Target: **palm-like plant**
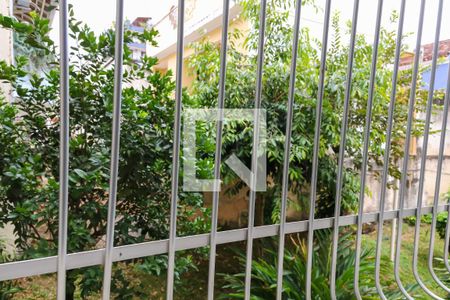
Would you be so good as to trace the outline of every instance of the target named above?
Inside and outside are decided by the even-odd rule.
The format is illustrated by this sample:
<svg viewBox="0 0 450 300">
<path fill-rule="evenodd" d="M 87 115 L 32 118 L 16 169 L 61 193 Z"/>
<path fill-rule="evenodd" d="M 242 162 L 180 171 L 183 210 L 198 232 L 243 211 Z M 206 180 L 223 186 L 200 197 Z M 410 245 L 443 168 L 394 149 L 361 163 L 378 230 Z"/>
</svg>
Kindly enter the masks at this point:
<svg viewBox="0 0 450 300">
<path fill-rule="evenodd" d="M 305 299 L 305 282 L 307 249 L 305 239 L 298 237 L 290 239 L 291 243 L 285 251 L 284 262 L 283 299 Z M 276 244 L 271 242 L 269 246 L 264 244 L 262 256 L 252 262 L 252 283 L 251 292 L 253 300 L 266 299 L 276 299 L 277 265 L 277 253 Z M 329 283 L 331 260 L 331 230 L 322 230 L 316 232 L 313 258 L 314 262 L 311 286 L 313 299 L 330 299 L 330 290 Z M 354 267 L 356 255 L 354 249 L 354 239 L 351 231 L 347 231 L 340 235 L 336 279 L 336 291 L 338 299 L 354 299 L 354 294 Z M 363 247 L 361 252 L 360 275 L 360 290 L 365 299 L 379 299 L 374 282 L 374 273 L 373 248 Z M 244 273 L 223 275 L 226 283 L 223 287 L 225 291 L 222 296 L 223 299 L 244 299 Z M 386 288 L 386 294 L 391 299 L 396 299 L 402 296 L 395 291 Z M 386 272 L 391 263 L 385 258 L 382 263 L 382 269 Z M 240 264 L 245 264 L 245 256 L 239 255 Z M 389 282 L 385 282 L 384 286 L 389 286 Z M 409 289 L 414 289 L 412 285 Z"/>
</svg>

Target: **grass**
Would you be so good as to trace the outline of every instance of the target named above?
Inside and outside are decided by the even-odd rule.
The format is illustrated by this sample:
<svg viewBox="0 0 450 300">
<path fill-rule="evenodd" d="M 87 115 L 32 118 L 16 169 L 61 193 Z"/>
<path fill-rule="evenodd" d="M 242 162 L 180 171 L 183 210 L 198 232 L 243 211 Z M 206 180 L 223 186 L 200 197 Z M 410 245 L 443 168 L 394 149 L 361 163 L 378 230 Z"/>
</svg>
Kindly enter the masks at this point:
<svg viewBox="0 0 450 300">
<path fill-rule="evenodd" d="M 427 267 L 428 261 L 430 230 L 431 228 L 429 224 L 421 224 L 418 261 L 418 272 L 422 280 L 429 289 L 439 296 L 445 299 L 450 299 L 449 295 L 434 281 L 429 272 Z M 404 223 L 402 233 L 402 245 L 400 259 L 401 280 L 404 286 L 417 284 L 412 271 L 412 260 L 414 244 L 414 227 Z M 382 250 L 382 254 L 386 257 L 390 257 L 391 230 L 392 228 L 391 224 L 386 223 L 384 227 L 384 232 Z M 444 241 L 436 235 L 434 254 L 434 258 L 443 258 Z M 368 247 L 376 247 L 376 230 L 368 234 L 364 235 L 364 242 Z M 430 299 L 430 297 L 419 287 L 412 292 L 412 296 L 417 299 Z M 394 288 L 398 288 L 395 283 L 393 268 L 392 273 L 384 274 L 386 280 L 394 283 Z M 434 267 L 441 267 L 444 265 L 435 261 Z M 449 280 L 450 278 L 439 278 L 442 280 Z"/>
<path fill-rule="evenodd" d="M 20 293 L 15 294 L 14 299 L 28 300 L 43 299 L 56 299 L 56 275 L 53 274 L 51 275 L 34 276 L 18 280 L 19 286 L 24 289 Z"/>
</svg>

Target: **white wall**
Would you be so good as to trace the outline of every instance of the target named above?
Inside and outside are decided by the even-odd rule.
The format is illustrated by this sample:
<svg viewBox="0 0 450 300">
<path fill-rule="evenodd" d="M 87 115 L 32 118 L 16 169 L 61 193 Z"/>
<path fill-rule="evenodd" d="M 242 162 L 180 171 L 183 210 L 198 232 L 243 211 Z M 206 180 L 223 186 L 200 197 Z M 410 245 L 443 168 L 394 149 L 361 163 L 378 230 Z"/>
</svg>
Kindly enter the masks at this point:
<svg viewBox="0 0 450 300">
<path fill-rule="evenodd" d="M 441 133 L 440 131 L 442 124 L 443 112 L 441 111 L 433 115 L 431 130 L 436 132 L 429 136 L 424 181 L 423 203 L 422 206 L 431 206 L 433 202 L 436 183 L 438 157 Z M 408 167 L 408 175 L 407 186 L 404 208 L 413 208 L 417 207 L 418 193 L 420 179 L 421 161 L 420 156 L 421 156 L 423 144 L 423 138 L 417 139 L 417 156 L 411 156 Z M 450 112 L 447 112 L 449 116 L 447 123 L 446 140 L 444 154 L 444 160 L 442 170 L 442 174 L 439 192 L 440 196 L 439 204 L 443 204 L 447 200 L 441 195 L 450 191 Z M 366 196 L 365 203 L 365 212 L 374 212 L 379 209 L 379 205 L 381 186 L 379 181 L 370 173 L 366 185 L 372 194 Z M 387 190 L 386 197 L 385 209 L 390 211 L 393 207 L 395 190 Z M 394 183 L 398 186 L 398 182 Z M 421 119 L 423 116 L 419 116 Z"/>
</svg>

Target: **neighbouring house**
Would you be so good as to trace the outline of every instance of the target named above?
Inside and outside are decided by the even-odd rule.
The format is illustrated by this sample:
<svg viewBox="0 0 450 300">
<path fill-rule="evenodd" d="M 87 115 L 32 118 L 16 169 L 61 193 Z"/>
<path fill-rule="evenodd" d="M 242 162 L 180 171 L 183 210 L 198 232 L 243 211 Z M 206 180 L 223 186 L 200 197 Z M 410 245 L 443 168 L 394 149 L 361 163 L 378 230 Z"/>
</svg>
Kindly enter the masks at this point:
<svg viewBox="0 0 450 300">
<path fill-rule="evenodd" d="M 125 29 L 135 32 L 140 33 L 144 32 L 145 28 L 152 26 L 151 22 L 151 18 L 147 17 L 137 17 L 133 22 L 127 21 L 125 23 Z M 132 52 L 132 57 L 135 62 L 138 63 L 140 62 L 142 57 L 147 53 L 147 47 L 146 43 L 136 40 L 128 44 L 129 47 Z"/>
<path fill-rule="evenodd" d="M 187 60 L 193 54 L 193 50 L 190 46 L 190 44 L 204 39 L 219 44 L 221 43 L 222 29 L 222 13 L 223 9 L 221 1 L 201 0 L 187 0 L 185 4 L 184 47 L 182 83 L 184 87 L 189 87 L 194 77 L 189 70 Z M 178 10 L 175 0 L 173 4 L 165 16 L 153 24 L 154 28 L 159 32 L 157 47 L 148 47 L 147 55 L 158 57 L 158 64 L 156 67 L 159 71 L 164 72 L 171 70 L 175 76 L 177 59 L 176 54 L 178 15 Z M 237 227 L 243 226 L 247 223 L 248 201 L 248 189 L 243 189 L 236 194 L 230 195 L 222 191 L 220 197 L 219 218 L 219 222 L 222 226 Z M 230 20 L 229 32 L 235 29 L 245 32 L 248 28 L 248 23 L 239 17 L 242 8 L 233 0 L 230 3 L 229 22 Z M 212 199 L 212 193 L 205 193 L 206 205 L 210 207 Z"/>
<path fill-rule="evenodd" d="M 431 134 L 428 141 L 424 186 L 423 201 L 423 206 L 428 206 L 432 205 L 435 189 L 441 129 L 444 113 L 450 114 L 441 110 L 433 113 L 431 120 Z M 418 192 L 420 179 L 421 159 L 423 143 L 423 137 L 413 138 L 410 147 L 410 160 L 408 166 L 407 188 L 404 202 L 405 208 L 412 208 L 417 207 Z M 448 71 L 450 59 L 450 40 L 439 41 L 438 62 L 434 87 L 434 91 L 442 91 L 446 89 Z M 420 64 L 422 71 L 420 75 L 422 83 L 421 89 L 429 89 L 431 74 L 432 55 L 434 43 L 422 45 L 420 52 Z M 450 117 L 447 123 L 446 139 L 440 192 L 441 194 L 450 191 Z M 372 195 L 366 199 L 367 207 L 367 211 L 374 211 L 378 210 L 378 205 L 381 185 L 373 176 L 369 175 L 369 180 L 368 187 L 372 191 Z M 409 52 L 404 52 L 400 61 L 400 68 L 404 70 L 412 69 L 414 61 L 415 53 Z M 398 206 L 398 190 L 389 190 L 386 202 L 386 209 L 392 209 Z M 443 104 L 443 95 L 438 93 L 434 97 L 434 104 Z M 425 113 L 416 114 L 416 119 L 425 120 Z M 399 182 L 391 182 L 398 186 Z"/>
<path fill-rule="evenodd" d="M 186 0 L 185 8 L 184 43 L 185 47 L 184 52 L 183 74 L 182 79 L 183 86 L 188 87 L 192 81 L 193 77 L 190 73 L 186 60 L 193 52 L 189 45 L 194 42 L 204 39 L 217 43 L 221 43 L 222 21 L 222 1 L 200 0 Z M 159 32 L 157 47 L 148 47 L 147 55 L 158 57 L 159 61 L 157 69 L 164 72 L 168 70 L 172 70 L 175 76 L 176 68 L 176 53 L 178 14 L 178 9 L 176 5 L 176 1 L 172 0 L 174 4 L 164 17 L 152 24 Z M 229 32 L 235 29 L 246 31 L 249 24 L 240 18 L 241 7 L 234 0 L 230 1 L 229 22 L 230 20 Z"/>
</svg>

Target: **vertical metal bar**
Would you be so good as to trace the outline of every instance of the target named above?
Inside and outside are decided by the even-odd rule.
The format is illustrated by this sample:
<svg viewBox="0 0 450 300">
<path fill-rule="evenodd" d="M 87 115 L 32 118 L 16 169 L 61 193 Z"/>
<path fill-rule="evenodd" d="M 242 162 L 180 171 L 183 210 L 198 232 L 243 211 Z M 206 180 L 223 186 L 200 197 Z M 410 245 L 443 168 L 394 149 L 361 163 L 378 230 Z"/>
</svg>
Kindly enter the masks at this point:
<svg viewBox="0 0 450 300">
<path fill-rule="evenodd" d="M 172 173 L 171 196 L 170 220 L 169 239 L 168 266 L 167 276 L 166 299 L 171 300 L 173 299 L 174 280 L 175 258 L 175 250 L 177 219 L 178 185 L 179 179 L 179 155 L 180 151 L 181 129 L 182 94 L 182 79 L 183 63 L 184 41 L 184 20 L 185 0 L 178 0 L 178 19 L 177 42 L 176 80 L 175 99 L 174 128 L 173 156 L 172 159 Z"/>
<path fill-rule="evenodd" d="M 390 256 L 390 260 L 393 261 L 394 261 L 395 251 L 396 239 L 395 241 L 397 224 L 397 219 L 393 219 L 392 222 L 391 227 Z M 398 208 L 398 195 L 397 190 L 394 190 L 394 193 L 393 198 L 394 196 L 393 202 L 393 206 L 392 210 L 397 210 Z M 398 186 L 398 180 L 396 180 L 396 186 Z"/>
<path fill-rule="evenodd" d="M 215 273 L 216 251 L 216 240 L 218 224 L 219 194 L 220 186 L 217 185 L 220 179 L 220 168 L 221 164 L 222 142 L 223 120 L 224 113 L 223 112 L 224 107 L 225 91 L 226 69 L 227 43 L 228 39 L 229 5 L 229 0 L 224 0 L 223 3 L 221 48 L 220 61 L 220 69 L 218 103 L 218 112 L 219 116 L 217 120 L 217 130 L 215 154 L 214 177 L 216 179 L 216 183 L 214 187 L 212 207 L 211 224 L 210 249 L 209 262 L 208 287 L 208 299 L 211 300 L 214 298 L 214 285 Z"/>
<path fill-rule="evenodd" d="M 339 233 L 339 223 L 341 212 L 341 205 L 343 182 L 343 173 L 345 153 L 347 131 L 349 114 L 351 89 L 352 83 L 353 66 L 356 37 L 358 17 L 359 7 L 359 0 L 354 0 L 352 23 L 348 61 L 345 95 L 342 124 L 341 125 L 338 165 L 336 188 L 335 209 L 333 231 L 331 264 L 330 285 L 331 298 L 336 300 L 336 270 L 338 249 Z M 356 291 L 357 298 L 359 294 L 359 290 Z"/>
<path fill-rule="evenodd" d="M 445 238 L 444 245 L 444 263 L 446 268 L 448 272 L 450 272 L 449 255 L 449 248 L 450 240 L 449 242 L 450 234 L 450 221 L 447 216 L 447 222 L 446 226 L 445 235 L 444 240 Z M 450 206 L 447 211 L 448 217 L 450 214 Z M 448 100 L 448 95 L 447 98 Z"/>
<path fill-rule="evenodd" d="M 112 255 L 114 244 L 114 232 L 118 176 L 119 158 L 120 136 L 121 101 L 122 95 L 123 57 L 123 37 L 124 33 L 123 20 L 124 0 L 116 0 L 115 49 L 114 85 L 113 108 L 112 131 L 111 157 L 109 190 L 108 213 L 104 268 L 103 281 L 102 300 L 110 300 L 110 295 L 112 268 Z"/>
<path fill-rule="evenodd" d="M 68 223 L 68 194 L 69 158 L 69 141 L 70 137 L 69 120 L 69 73 L 68 18 L 68 7 L 67 0 L 60 0 L 59 4 L 60 16 L 60 34 L 60 116 L 60 151 L 59 174 L 59 210 L 58 233 L 58 245 L 57 288 L 57 299 L 61 300 L 65 299 L 66 289 L 66 269 L 67 247 Z"/>
<path fill-rule="evenodd" d="M 448 109 L 448 99 L 445 98 L 443 119 L 438 158 L 437 172 L 435 186 L 435 190 L 433 202 L 432 220 L 430 236 L 430 243 L 428 257 L 428 269 L 432 277 L 438 285 L 448 293 L 450 293 L 450 289 L 438 278 L 433 269 L 434 245 L 435 240 L 437 216 L 438 214 L 437 207 L 439 203 L 440 183 L 442 175 L 442 170 L 445 146 L 445 138 L 448 115 L 447 111 Z M 430 118 L 426 120 L 426 130 L 429 133 L 431 119 L 431 112 L 434 93 L 434 87 L 436 74 L 437 62 L 439 54 L 439 48 L 440 30 L 442 18 L 443 4 L 442 0 L 439 3 L 435 37 L 433 52 L 432 66 L 428 98 L 430 106 L 429 116 Z M 423 170 L 421 167 L 421 173 L 425 174 L 425 168 L 427 148 L 423 148 L 422 156 Z M 424 180 L 421 180 L 420 184 L 424 185 Z M 423 196 L 422 195 L 419 188 L 419 197 Z M 423 143 L 425 144 L 425 137 Z M 428 135 L 427 137 L 427 143 L 428 141 Z M 423 186 L 422 191 L 423 193 Z"/>
<path fill-rule="evenodd" d="M 259 110 L 261 106 L 262 82 L 263 73 L 264 51 L 266 16 L 266 0 L 261 0 L 260 6 L 259 29 L 259 42 L 258 47 L 257 68 L 256 81 L 255 100 L 254 109 L 255 107 L 254 119 L 253 142 L 252 148 L 251 169 L 252 172 L 251 177 L 249 201 L 248 226 L 247 235 L 246 261 L 245 278 L 245 299 L 249 300 L 251 296 L 251 280 L 253 245 L 253 234 L 255 214 L 256 186 L 256 177 L 258 170 L 257 162 L 258 160 L 258 153 L 260 121 L 260 117 Z"/>
<path fill-rule="evenodd" d="M 361 175 L 359 201 L 359 206 L 357 222 L 356 244 L 355 253 L 355 261 L 354 284 L 355 295 L 360 299 L 359 286 L 359 278 L 360 264 L 361 248 L 362 232 L 364 207 L 365 193 L 368 159 L 368 154 L 370 143 L 370 136 L 375 85 L 376 85 L 376 73 L 380 33 L 383 4 L 383 0 L 378 0 L 376 22 L 374 39 L 372 53 L 371 73 L 370 73 L 368 97 L 366 112 L 366 116 L 364 134 L 364 140 L 362 160 Z M 386 299 L 379 283 L 379 277 L 375 277 L 376 284 L 378 293 L 382 299 Z"/>
<path fill-rule="evenodd" d="M 448 216 L 445 233 L 444 252 L 443 250 L 444 256 L 444 263 L 446 268 L 448 272 L 450 272 L 449 255 L 449 250 L 450 226 L 450 219 Z M 447 80 L 447 86 L 445 98 L 445 102 L 447 106 L 447 108 L 446 109 L 444 105 L 444 114 L 448 114 L 449 112 L 448 103 L 450 100 L 450 56 L 449 54 L 448 62 L 449 64 Z M 449 207 L 447 212 L 449 217 L 450 215 L 450 207 Z M 446 134 L 445 130 L 442 134 Z"/>
<path fill-rule="evenodd" d="M 307 300 L 311 299 L 311 277 L 313 258 L 314 229 L 313 226 L 314 222 L 316 201 L 317 195 L 316 196 L 317 185 L 319 152 L 320 142 L 320 135 L 323 99 L 324 93 L 324 88 L 326 61 L 330 15 L 331 5 L 331 0 L 326 0 L 326 4 L 324 18 L 324 24 L 322 41 L 321 60 L 319 77 L 318 96 L 316 108 L 315 133 L 314 139 L 313 156 L 312 166 L 311 185 L 310 204 L 308 232 L 307 262 L 306 279 L 306 298 Z"/>
<path fill-rule="evenodd" d="M 412 135 L 412 125 L 414 117 L 414 108 L 418 75 L 420 52 L 425 7 L 425 0 L 422 0 L 419 20 L 418 25 L 416 45 L 416 52 L 414 62 L 414 68 L 412 78 L 412 83 L 411 87 L 408 114 L 406 135 L 404 149 L 404 157 L 403 162 L 399 196 L 399 209 L 403 209 L 406 190 L 406 182 L 408 174 L 409 152 Z M 429 295 L 434 295 L 425 286 L 421 279 L 417 269 L 417 263 L 418 247 L 415 246 L 413 257 L 413 273 L 417 282 Z M 422 201 L 419 198 L 418 208 L 417 213 L 421 214 Z M 417 246 L 419 241 L 418 236 L 416 236 L 414 244 Z M 401 235 L 401 232 L 396 231 L 396 236 Z M 399 218 L 398 223 L 403 222 L 402 218 Z M 419 215 L 417 222 L 421 223 Z M 395 250 L 394 257 L 394 261 L 395 263 L 396 251 Z M 396 244 L 401 243 L 397 238 Z"/>
<path fill-rule="evenodd" d="M 376 273 L 376 283 L 379 294 L 382 299 L 386 299 L 382 291 L 382 288 L 380 282 L 380 270 L 381 250 L 383 233 L 383 229 L 385 206 L 385 199 L 387 186 L 387 182 L 389 175 L 389 162 L 392 132 L 394 117 L 395 103 L 396 91 L 398 72 L 401 49 L 401 44 L 403 32 L 403 26 L 405 10 L 405 0 L 402 0 L 401 5 L 399 23 L 398 27 L 394 66 L 394 70 L 392 78 L 392 87 L 388 115 L 388 124 L 385 149 L 383 167 L 381 190 L 379 211 L 379 215 L 377 236 L 375 269 Z M 398 284 L 403 295 L 409 299 L 412 299 L 407 293 L 400 281 Z M 400 199 L 399 207 L 401 211 L 403 205 Z"/>
<path fill-rule="evenodd" d="M 291 141 L 293 118 L 293 107 L 295 99 L 295 85 L 297 60 L 300 29 L 300 21 L 302 2 L 301 0 L 297 0 L 296 4 L 295 13 L 294 28 L 291 65 L 290 68 L 290 75 L 288 99 L 287 110 L 287 118 L 285 138 L 284 153 L 283 175 L 282 180 L 282 196 L 281 201 L 280 224 L 278 258 L 277 273 L 277 300 L 282 300 L 283 282 L 283 274 L 284 252 L 285 241 L 286 221 L 286 216 L 289 176 L 289 168 L 291 145 Z"/>
<path fill-rule="evenodd" d="M 427 294 L 436 299 L 442 299 L 436 295 L 428 288 L 427 288 L 422 280 L 418 271 L 418 256 L 420 236 L 421 215 L 422 209 L 425 175 L 426 159 L 428 144 L 428 139 L 430 131 L 430 127 L 433 99 L 433 94 L 437 61 L 438 50 L 442 13 L 443 0 L 440 0 L 435 35 L 435 44 L 433 48 L 432 70 L 431 71 L 430 87 L 427 101 L 426 112 L 425 128 L 423 140 L 422 153 L 421 158 L 420 179 L 419 183 L 416 216 L 416 221 L 414 239 L 413 256 L 413 260 L 412 264 L 414 277 L 421 287 Z M 399 265 L 400 253 L 395 261 L 396 265 Z M 399 217 L 399 230 L 403 220 Z M 401 244 L 401 240 L 398 238 L 398 244 Z M 408 155 L 405 155 L 405 160 L 406 158 Z M 406 182 L 403 183 L 405 186 Z"/>
<path fill-rule="evenodd" d="M 392 260 L 390 261 L 394 261 L 395 251 L 395 245 L 396 243 L 395 238 L 397 234 L 397 219 L 393 219 L 392 221 L 391 230 L 391 249 L 389 254 L 390 256 L 388 257 Z M 392 205 L 392 210 L 397 210 L 398 208 L 398 195 L 397 190 L 394 190 L 394 199 Z M 395 184 L 397 187 L 398 183 L 398 180 L 395 180 Z"/>
</svg>

